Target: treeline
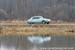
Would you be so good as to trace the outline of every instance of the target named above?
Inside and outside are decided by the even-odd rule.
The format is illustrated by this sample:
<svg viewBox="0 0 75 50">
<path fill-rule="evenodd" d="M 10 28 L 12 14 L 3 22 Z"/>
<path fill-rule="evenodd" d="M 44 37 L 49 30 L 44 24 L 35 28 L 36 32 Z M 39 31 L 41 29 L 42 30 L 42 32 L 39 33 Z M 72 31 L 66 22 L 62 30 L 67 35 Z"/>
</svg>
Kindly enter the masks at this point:
<svg viewBox="0 0 75 50">
<path fill-rule="evenodd" d="M 4 8 L 1 8 L 1 11 L 2 11 L 2 9 L 7 13 L 4 14 L 5 16 L 8 16 L 6 18 L 25 18 L 25 19 L 28 19 L 30 17 L 35 15 L 41 15 L 48 18 L 50 18 L 54 20 L 63 20 L 63 21 L 75 21 L 75 0 L 14 0 L 12 1 L 12 0 L 10 0 L 10 2 L 8 2 L 9 4 L 6 4 L 6 6 Z M 7 0 L 6 1 L 4 0 L 2 4 L 4 3 L 4 4 L 7 3 Z M 0 17 L 1 17 L 1 15 L 4 15 L 0 13 Z M 0 7 L 2 7 L 3 5 L 0 5 Z M 9 1 L 9 0 L 8 0 Z M 8 6 L 9 5 L 9 6 Z M 3 17 L 2 18 L 3 18 Z M 5 17 L 4 17 L 5 18 Z"/>
</svg>

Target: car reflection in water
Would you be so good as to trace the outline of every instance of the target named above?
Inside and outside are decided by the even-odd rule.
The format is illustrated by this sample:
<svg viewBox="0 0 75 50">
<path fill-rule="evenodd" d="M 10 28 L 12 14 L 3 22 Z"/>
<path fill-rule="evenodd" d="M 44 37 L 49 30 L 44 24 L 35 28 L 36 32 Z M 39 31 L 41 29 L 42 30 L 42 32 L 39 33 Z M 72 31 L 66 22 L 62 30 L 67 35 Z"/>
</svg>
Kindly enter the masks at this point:
<svg viewBox="0 0 75 50">
<path fill-rule="evenodd" d="M 43 36 L 45 37 L 39 36 L 28 36 L 27 38 L 31 43 L 40 44 L 44 42 L 46 42 L 51 40 L 51 37 L 49 36 L 47 37 Z"/>
<path fill-rule="evenodd" d="M 44 43 L 45 42 L 47 42 L 51 40 L 51 36 L 28 36 L 27 39 L 34 45 L 29 49 L 27 50 L 39 50 L 39 47 L 38 46 L 42 47 L 40 45 Z"/>
</svg>

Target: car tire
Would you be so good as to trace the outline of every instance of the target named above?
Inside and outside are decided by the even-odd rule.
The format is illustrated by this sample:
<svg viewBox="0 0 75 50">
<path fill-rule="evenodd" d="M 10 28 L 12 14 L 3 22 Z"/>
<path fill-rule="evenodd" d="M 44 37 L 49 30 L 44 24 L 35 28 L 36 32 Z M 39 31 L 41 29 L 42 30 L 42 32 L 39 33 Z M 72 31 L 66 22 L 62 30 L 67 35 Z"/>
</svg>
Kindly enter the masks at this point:
<svg viewBox="0 0 75 50">
<path fill-rule="evenodd" d="M 42 21 L 42 24 L 46 24 L 48 22 Z"/>
<path fill-rule="evenodd" d="M 33 23 L 29 23 L 27 24 L 31 24 Z"/>
<path fill-rule="evenodd" d="M 49 22 L 46 23 L 49 24 Z"/>
<path fill-rule="evenodd" d="M 33 24 L 35 23 L 31 23 L 29 24 Z"/>
</svg>

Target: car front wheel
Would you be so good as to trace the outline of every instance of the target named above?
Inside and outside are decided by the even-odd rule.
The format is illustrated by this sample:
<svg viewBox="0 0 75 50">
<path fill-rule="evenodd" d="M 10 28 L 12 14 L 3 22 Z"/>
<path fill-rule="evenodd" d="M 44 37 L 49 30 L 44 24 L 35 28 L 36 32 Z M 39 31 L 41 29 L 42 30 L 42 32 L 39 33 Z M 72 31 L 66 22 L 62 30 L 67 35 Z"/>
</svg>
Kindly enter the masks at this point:
<svg viewBox="0 0 75 50">
<path fill-rule="evenodd" d="M 49 24 L 49 22 L 46 23 Z"/>
</svg>

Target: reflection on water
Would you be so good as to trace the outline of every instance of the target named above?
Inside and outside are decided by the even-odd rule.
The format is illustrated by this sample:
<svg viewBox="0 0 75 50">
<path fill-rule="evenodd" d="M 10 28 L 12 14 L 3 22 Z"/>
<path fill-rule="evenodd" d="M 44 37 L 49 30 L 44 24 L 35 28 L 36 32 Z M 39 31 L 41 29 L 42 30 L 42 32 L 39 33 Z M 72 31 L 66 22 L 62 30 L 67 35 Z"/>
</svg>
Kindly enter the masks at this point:
<svg viewBox="0 0 75 50">
<path fill-rule="evenodd" d="M 46 36 L 48 37 L 43 36 L 45 37 L 39 36 L 28 36 L 27 38 L 30 42 L 34 44 L 34 46 L 30 49 L 28 50 L 39 50 L 38 47 L 37 43 L 38 44 L 42 44 L 43 43 L 51 40 L 51 36 Z"/>
<path fill-rule="evenodd" d="M 0 36 L 0 50 L 39 50 L 39 48 L 43 47 L 42 48 L 46 47 L 44 48 L 55 47 L 75 47 L 75 36 L 25 36 L 21 35 L 23 36 Z M 75 50 L 75 49 L 74 48 L 74 50 Z"/>
<path fill-rule="evenodd" d="M 9 47 L 1 45 L 0 50 L 16 50 L 15 47 Z"/>
<path fill-rule="evenodd" d="M 40 44 L 51 40 L 51 37 L 50 36 L 46 37 L 38 36 L 28 36 L 27 39 L 32 43 Z"/>
</svg>

